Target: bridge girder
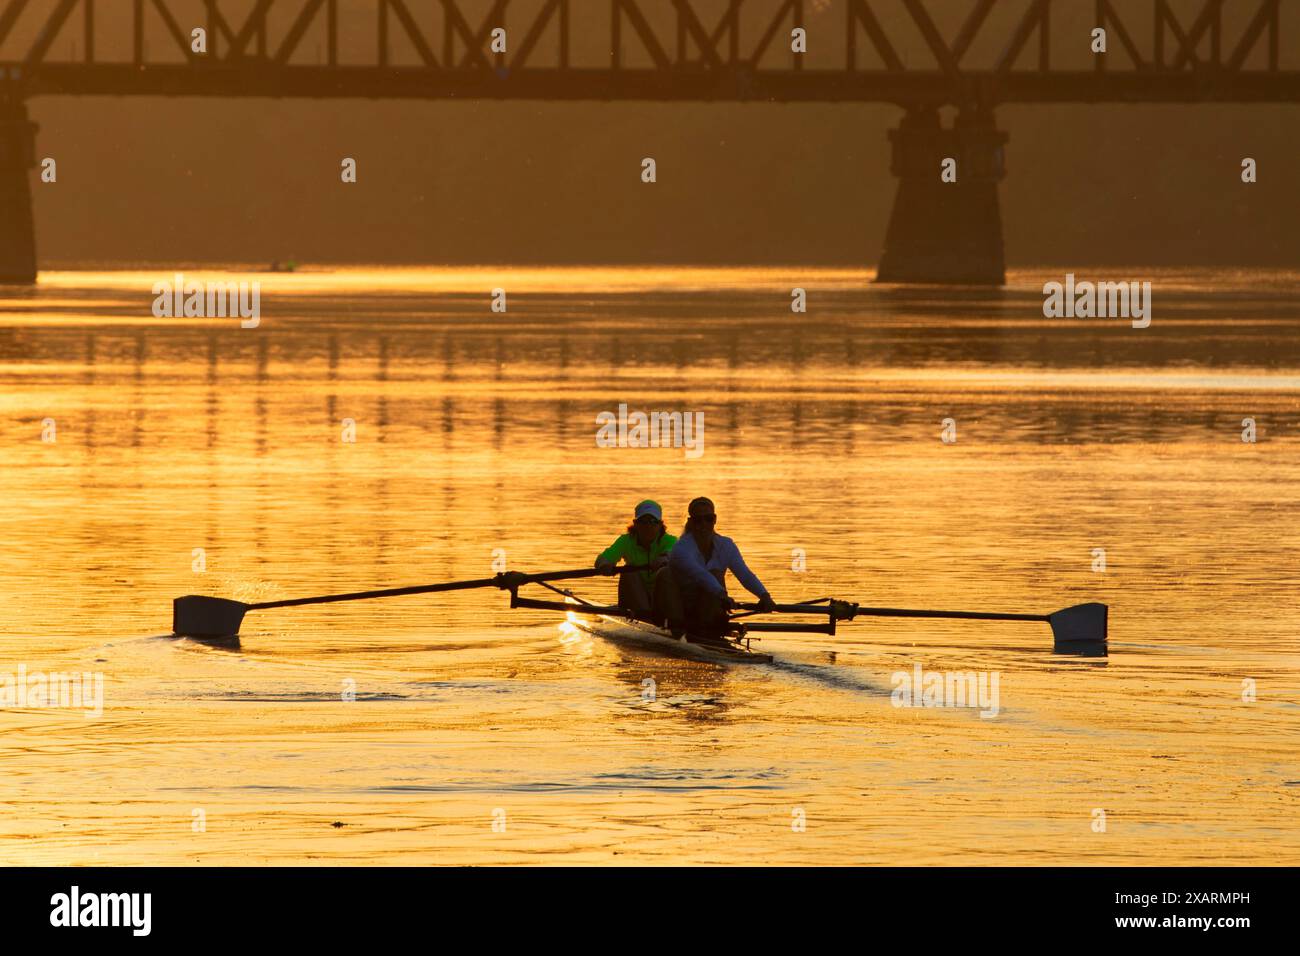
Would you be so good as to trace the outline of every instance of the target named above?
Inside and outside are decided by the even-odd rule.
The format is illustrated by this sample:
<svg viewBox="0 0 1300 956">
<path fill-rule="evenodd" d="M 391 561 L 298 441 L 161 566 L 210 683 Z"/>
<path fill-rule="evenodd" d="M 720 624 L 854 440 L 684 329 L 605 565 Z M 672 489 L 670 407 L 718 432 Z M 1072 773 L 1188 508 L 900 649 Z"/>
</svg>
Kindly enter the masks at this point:
<svg viewBox="0 0 1300 956">
<path fill-rule="evenodd" d="M 531 99 L 882 102 L 924 107 L 949 104 L 985 108 L 1008 102 L 1300 102 L 1300 70 L 1283 68 L 1280 54 L 1281 0 L 1184 0 L 1181 19 L 1170 0 L 1108 0 L 1093 0 L 1090 22 L 1105 29 L 1115 48 L 1085 69 L 1055 67 L 1063 47 L 1078 52 L 1078 30 L 1063 37 L 1051 27 L 1066 0 L 970 0 L 956 29 L 942 30 L 926 0 L 841 0 L 843 20 L 810 14 L 801 0 L 532 0 L 530 16 L 516 24 L 505 22 L 519 2 L 367 0 L 367 51 L 362 62 L 343 62 L 340 49 L 357 41 L 358 3 L 345 25 L 338 0 L 148 0 L 112 1 L 116 15 L 103 16 L 108 0 L 11 0 L 0 11 L 0 95 L 7 100 L 58 94 Z M 838 62 L 832 69 L 789 50 L 789 31 L 800 27 Z M 577 56 L 576 10 L 584 12 L 582 31 L 609 39 L 600 56 Z M 493 29 L 509 29 L 508 53 L 492 51 Z M 206 52 L 191 49 L 191 30 L 206 30 Z M 316 39 L 318 63 L 309 62 L 308 37 Z M 150 52 L 147 37 L 166 38 Z"/>
</svg>

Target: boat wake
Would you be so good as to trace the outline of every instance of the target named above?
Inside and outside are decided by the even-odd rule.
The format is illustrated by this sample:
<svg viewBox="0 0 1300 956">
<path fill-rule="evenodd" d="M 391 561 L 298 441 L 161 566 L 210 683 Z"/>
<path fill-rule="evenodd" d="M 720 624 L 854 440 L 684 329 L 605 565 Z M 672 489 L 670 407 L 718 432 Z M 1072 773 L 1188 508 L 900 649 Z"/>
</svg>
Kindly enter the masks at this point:
<svg viewBox="0 0 1300 956">
<path fill-rule="evenodd" d="M 768 668 L 830 688 L 888 698 L 893 692 L 892 686 L 873 682 L 840 667 L 799 662 L 777 657 L 769 664 Z"/>
</svg>

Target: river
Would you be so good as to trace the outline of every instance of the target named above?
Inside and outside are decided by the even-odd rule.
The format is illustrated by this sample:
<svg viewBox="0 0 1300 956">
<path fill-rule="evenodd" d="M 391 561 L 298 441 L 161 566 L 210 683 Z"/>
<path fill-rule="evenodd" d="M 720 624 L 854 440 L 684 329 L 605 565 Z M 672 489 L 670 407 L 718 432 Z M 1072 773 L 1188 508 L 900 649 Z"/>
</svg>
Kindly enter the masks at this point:
<svg viewBox="0 0 1300 956">
<path fill-rule="evenodd" d="M 35 290 L 0 290 L 0 675 L 11 691 L 0 711 L 0 862 L 8 864 L 1300 864 L 1300 613 L 1295 592 L 1300 553 L 1300 273 L 1143 270 L 1103 278 L 1152 281 L 1152 324 L 1141 330 L 1120 319 L 1043 318 L 1043 286 L 1065 270 L 1014 271 L 1001 291 L 871 286 L 869 271 L 815 269 L 484 269 L 187 270 L 187 281 L 259 281 L 261 321 L 153 316 L 154 287 L 174 270 L 45 272 Z M 250 612 L 237 643 L 171 637 L 171 598 L 191 592 L 254 601 L 489 576 L 497 565 L 532 571 L 586 566 L 625 526 L 638 499 L 658 499 L 676 533 L 692 496 L 713 498 L 720 524 L 779 601 L 834 596 L 876 606 L 1044 612 L 1091 600 L 1111 606 L 1108 659 L 1053 656 L 1049 627 L 1039 623 L 860 619 L 827 634 L 768 635 L 774 667 L 730 667 L 668 658 L 594 639 L 490 590 Z M 627 410 L 703 416 L 702 447 L 597 447 L 597 415 Z M 915 671 L 996 676 L 997 708 L 900 706 L 895 688 Z M 50 706 L 17 697 L 19 674 L 98 674 L 103 706 Z M 611 582 L 577 583 L 578 594 L 612 600 Z M 791 313 L 793 288 L 806 290 L 807 313 Z"/>
</svg>

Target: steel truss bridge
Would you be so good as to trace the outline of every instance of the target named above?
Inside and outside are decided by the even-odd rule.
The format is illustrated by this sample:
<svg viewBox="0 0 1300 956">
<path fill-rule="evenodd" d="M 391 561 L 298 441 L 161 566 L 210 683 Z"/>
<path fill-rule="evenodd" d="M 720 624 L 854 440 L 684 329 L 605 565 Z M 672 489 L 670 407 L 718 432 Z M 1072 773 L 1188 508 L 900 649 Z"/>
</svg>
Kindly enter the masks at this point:
<svg viewBox="0 0 1300 956">
<path fill-rule="evenodd" d="M 891 132 L 894 171 L 901 181 L 878 277 L 900 281 L 1003 281 L 997 190 L 1006 136 L 995 129 L 993 110 L 1005 103 L 1300 103 L 1300 1 L 1264 0 L 410 0 L 5 0 L 0 8 L 0 281 L 33 281 L 36 268 L 27 170 L 34 164 L 34 125 L 27 119 L 27 100 L 50 95 L 581 100 L 890 103 L 907 111 L 900 128 Z M 939 183 L 939 162 L 954 156 L 964 174 L 955 185 Z M 946 106 L 959 111 L 952 127 L 943 127 L 937 111 Z M 1092 52 L 1093 29 L 1105 30 L 1106 53 Z"/>
</svg>

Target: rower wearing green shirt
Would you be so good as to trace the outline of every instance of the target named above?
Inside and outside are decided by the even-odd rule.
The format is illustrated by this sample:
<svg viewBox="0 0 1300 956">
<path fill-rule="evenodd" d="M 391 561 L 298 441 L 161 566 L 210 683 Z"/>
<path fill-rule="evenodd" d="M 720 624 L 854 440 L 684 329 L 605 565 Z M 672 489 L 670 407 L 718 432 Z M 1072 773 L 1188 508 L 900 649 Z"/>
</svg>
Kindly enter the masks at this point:
<svg viewBox="0 0 1300 956">
<path fill-rule="evenodd" d="M 634 519 L 625 532 L 597 557 L 595 566 L 612 574 L 620 559 L 627 565 L 647 565 L 652 570 L 631 574 L 622 574 L 619 578 L 618 604 L 640 619 L 651 619 L 657 604 L 656 596 L 660 586 L 661 573 L 668 563 L 668 555 L 677 539 L 665 530 L 660 506 L 652 500 L 642 500 L 635 508 Z"/>
</svg>

